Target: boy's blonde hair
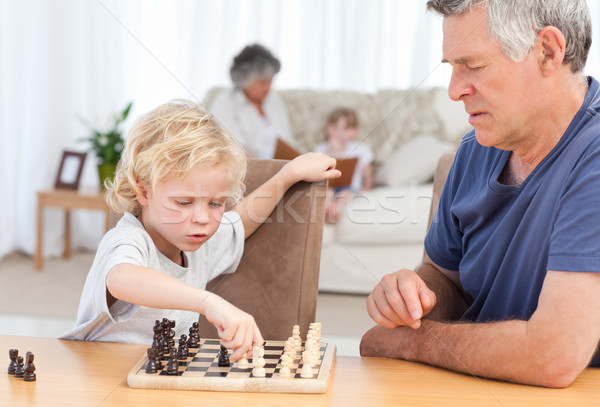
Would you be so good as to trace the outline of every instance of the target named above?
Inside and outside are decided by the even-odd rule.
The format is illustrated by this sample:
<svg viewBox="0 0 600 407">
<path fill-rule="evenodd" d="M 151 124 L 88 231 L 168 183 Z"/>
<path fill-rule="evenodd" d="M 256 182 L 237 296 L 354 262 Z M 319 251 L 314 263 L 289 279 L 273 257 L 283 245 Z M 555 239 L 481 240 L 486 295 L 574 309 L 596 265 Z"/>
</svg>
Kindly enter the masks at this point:
<svg viewBox="0 0 600 407">
<path fill-rule="evenodd" d="M 246 156 L 244 151 L 232 136 L 211 114 L 198 104 L 184 100 L 175 100 L 162 105 L 140 117 L 130 131 L 126 145 L 113 182 L 106 183 L 107 201 L 110 207 L 118 213 L 129 212 L 136 216 L 141 215 L 141 207 L 135 195 L 142 193 L 139 183 L 154 189 L 163 182 L 184 178 L 197 165 L 208 168 L 221 164 L 226 166 L 231 184 L 230 193 L 234 202 L 242 198 L 245 188 L 243 182 L 246 170 Z"/>
</svg>

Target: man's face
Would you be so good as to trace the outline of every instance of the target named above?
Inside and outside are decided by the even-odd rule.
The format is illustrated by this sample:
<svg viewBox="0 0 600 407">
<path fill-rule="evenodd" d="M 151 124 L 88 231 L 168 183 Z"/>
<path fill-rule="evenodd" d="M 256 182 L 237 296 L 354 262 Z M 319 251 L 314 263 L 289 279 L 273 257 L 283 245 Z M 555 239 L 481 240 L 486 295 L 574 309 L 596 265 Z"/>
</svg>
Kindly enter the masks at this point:
<svg viewBox="0 0 600 407">
<path fill-rule="evenodd" d="M 449 95 L 452 100 L 462 100 L 469 117 L 469 123 L 474 127 L 477 140 L 484 146 L 492 146 L 506 150 L 514 150 L 529 138 L 538 136 L 535 131 L 537 122 L 544 119 L 540 108 L 538 88 L 542 79 L 537 61 L 529 54 L 520 62 L 514 62 L 502 52 L 502 47 L 488 36 L 485 10 L 481 7 L 462 15 L 445 17 L 443 24 L 443 47 L 444 61 L 452 65 L 452 75 L 449 87 Z"/>
</svg>

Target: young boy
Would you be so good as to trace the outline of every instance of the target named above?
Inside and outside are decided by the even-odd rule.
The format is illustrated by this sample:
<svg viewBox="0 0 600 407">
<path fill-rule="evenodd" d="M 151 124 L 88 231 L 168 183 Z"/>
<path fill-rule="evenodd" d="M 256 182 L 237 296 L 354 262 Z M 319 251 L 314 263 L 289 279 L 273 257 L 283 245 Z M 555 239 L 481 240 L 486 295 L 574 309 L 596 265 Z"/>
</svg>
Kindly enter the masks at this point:
<svg viewBox="0 0 600 407">
<path fill-rule="evenodd" d="M 342 107 L 334 110 L 329 114 L 325 128 L 327 136 L 327 141 L 316 146 L 314 150 L 337 158 L 348 158 L 357 157 L 358 161 L 349 187 L 333 188 L 328 189 L 325 220 L 329 223 L 335 223 L 346 204 L 360 191 L 370 190 L 373 186 L 373 154 L 367 146 L 356 141 L 358 134 L 359 123 L 356 112 L 349 108 Z"/>
<path fill-rule="evenodd" d="M 107 200 L 111 208 L 125 216 L 102 239 L 83 290 L 75 328 L 60 337 L 67 339 L 151 343 L 154 322 L 165 317 L 177 322 L 176 335 L 183 333 L 202 314 L 216 326 L 223 346 L 234 349 L 230 360 L 237 360 L 253 345 L 262 346 L 263 339 L 252 317 L 216 295 L 204 290 L 206 283 L 218 275 L 234 272 L 241 258 L 244 242 L 264 221 L 290 186 L 301 180 L 310 182 L 340 176 L 333 158 L 314 153 L 301 156 L 287 164 L 272 178 L 243 200 L 239 200 L 243 193 L 246 164 L 245 153 L 236 142 L 204 108 L 188 101 L 175 101 L 161 106 L 141 117 L 131 130 L 122 159 L 114 180 L 107 188 Z M 225 211 L 225 205 L 236 204 L 232 211 Z"/>
</svg>

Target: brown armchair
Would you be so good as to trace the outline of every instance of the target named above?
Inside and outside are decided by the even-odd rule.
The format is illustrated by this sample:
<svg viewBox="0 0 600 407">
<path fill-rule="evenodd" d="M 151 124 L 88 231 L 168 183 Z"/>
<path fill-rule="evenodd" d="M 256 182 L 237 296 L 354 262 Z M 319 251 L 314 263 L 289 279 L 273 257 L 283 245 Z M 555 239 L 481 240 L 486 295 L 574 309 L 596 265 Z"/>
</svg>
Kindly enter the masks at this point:
<svg viewBox="0 0 600 407">
<path fill-rule="evenodd" d="M 302 332 L 307 332 L 309 323 L 315 320 L 321 247 L 325 204 L 326 182 L 308 183 L 301 182 L 289 189 L 267 221 L 252 235 L 246 241 L 243 257 L 238 269 L 234 274 L 218 277 L 208 284 L 207 289 L 217 294 L 241 309 L 253 315 L 265 339 L 284 340 L 291 336 L 291 331 L 294 324 L 299 324 Z M 281 160 L 249 160 L 247 176 L 245 181 L 247 194 L 252 191 L 273 176 L 286 162 Z M 215 328 L 201 315 L 200 320 L 200 333 L 206 337 L 217 337 Z"/>
<path fill-rule="evenodd" d="M 244 253 L 237 271 L 230 275 L 221 276 L 208 283 L 207 289 L 215 293 L 246 312 L 254 316 L 264 338 L 272 340 L 286 340 L 291 334 L 293 325 L 298 324 L 304 334 L 308 329 L 309 323 L 315 321 L 321 247 L 325 206 L 326 182 L 313 183 L 300 182 L 289 189 L 267 221 L 262 225 L 246 240 Z M 251 192 L 275 174 L 287 162 L 280 160 L 249 160 L 246 178 L 246 194 Z M 217 338 L 216 329 L 201 315 L 199 321 L 200 333 L 202 337 Z M 115 224 L 120 216 L 111 212 L 111 227 Z"/>
</svg>

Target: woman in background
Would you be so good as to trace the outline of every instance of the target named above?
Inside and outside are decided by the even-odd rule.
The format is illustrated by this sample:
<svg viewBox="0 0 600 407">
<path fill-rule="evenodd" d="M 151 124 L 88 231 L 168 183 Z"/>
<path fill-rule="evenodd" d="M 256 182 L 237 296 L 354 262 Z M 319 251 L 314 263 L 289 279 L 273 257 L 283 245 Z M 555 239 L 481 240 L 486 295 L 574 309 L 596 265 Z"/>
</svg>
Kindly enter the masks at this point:
<svg viewBox="0 0 600 407">
<path fill-rule="evenodd" d="M 261 158 L 273 158 L 277 137 L 293 144 L 293 137 L 290 124 L 284 104 L 276 94 L 270 91 L 273 78 L 280 70 L 280 61 L 266 48 L 258 44 L 253 44 L 245 47 L 233 60 L 230 73 L 234 88 L 223 92 L 217 96 L 210 110 L 232 133 L 244 146 L 250 155 Z"/>
</svg>

